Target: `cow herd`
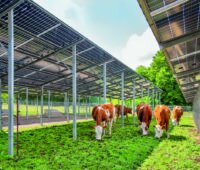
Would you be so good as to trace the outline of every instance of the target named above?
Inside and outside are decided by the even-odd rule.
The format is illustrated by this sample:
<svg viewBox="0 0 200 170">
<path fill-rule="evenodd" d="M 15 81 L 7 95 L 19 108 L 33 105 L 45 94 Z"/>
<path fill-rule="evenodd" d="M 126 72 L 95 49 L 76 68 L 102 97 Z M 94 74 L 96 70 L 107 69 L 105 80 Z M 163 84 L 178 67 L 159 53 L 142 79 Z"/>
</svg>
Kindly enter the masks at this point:
<svg viewBox="0 0 200 170">
<path fill-rule="evenodd" d="M 116 122 L 116 118 L 117 119 L 122 115 L 122 109 L 128 121 L 128 114 L 134 114 L 131 108 L 124 106 L 124 108 L 120 105 L 114 105 L 111 103 L 106 103 L 108 104 L 103 104 L 95 106 L 92 111 L 92 116 L 94 120 L 96 123 L 95 129 L 96 137 L 97 140 L 101 140 L 102 136 L 106 134 L 106 128 L 108 125 L 109 129 L 109 135 L 111 135 L 113 122 Z M 169 124 L 171 112 L 169 108 L 170 107 L 168 107 L 164 105 L 157 105 L 154 110 L 154 116 L 156 121 L 156 125 L 154 126 L 155 130 L 155 137 L 157 138 L 161 138 L 163 134 L 163 131 L 166 130 L 167 137 L 169 138 Z M 140 103 L 136 108 L 136 112 L 138 120 L 138 123 L 142 131 L 142 135 L 148 135 L 148 131 L 152 118 L 153 114 L 150 105 L 144 103 Z M 183 110 L 181 106 L 176 106 L 173 108 L 172 115 L 172 124 L 175 126 L 179 124 L 180 119 L 183 114 Z"/>
</svg>

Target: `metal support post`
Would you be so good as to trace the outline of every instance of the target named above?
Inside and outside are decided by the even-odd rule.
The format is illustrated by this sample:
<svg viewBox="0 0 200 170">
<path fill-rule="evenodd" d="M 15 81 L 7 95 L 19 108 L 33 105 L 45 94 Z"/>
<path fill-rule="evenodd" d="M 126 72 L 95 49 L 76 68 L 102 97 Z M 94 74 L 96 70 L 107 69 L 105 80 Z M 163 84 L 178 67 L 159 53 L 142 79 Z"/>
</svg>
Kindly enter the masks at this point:
<svg viewBox="0 0 200 170">
<path fill-rule="evenodd" d="M 121 92 L 122 106 L 122 114 L 121 112 L 122 120 L 122 127 L 124 127 L 124 72 L 122 72 L 121 77 Z"/>
<path fill-rule="evenodd" d="M 50 109 L 51 101 L 51 92 L 52 91 L 48 90 L 48 118 L 50 118 L 51 114 L 51 107 Z"/>
<path fill-rule="evenodd" d="M 135 98 L 136 92 L 135 85 L 135 81 L 133 81 L 133 94 L 132 105 L 133 119 L 133 123 L 135 126 L 136 122 L 136 118 L 135 111 L 136 103 Z"/>
<path fill-rule="evenodd" d="M 73 139 L 76 140 L 77 138 L 77 131 L 76 116 L 76 105 L 77 89 L 77 80 L 76 65 L 76 45 L 74 45 L 72 49 L 73 56 L 72 61 L 72 81 L 73 79 L 72 83 L 73 99 Z"/>
<path fill-rule="evenodd" d="M 155 105 L 154 100 L 154 88 L 152 91 L 152 107 L 153 117 L 154 115 L 154 103 Z"/>
<path fill-rule="evenodd" d="M 14 124 L 13 120 L 14 108 L 14 25 L 13 9 L 11 9 L 8 14 L 8 154 L 12 156 L 13 158 L 14 154 L 14 147 L 13 136 L 14 138 L 13 132 Z"/>
<path fill-rule="evenodd" d="M 38 95 L 37 93 L 36 104 L 36 110 L 38 116 Z"/>
<path fill-rule="evenodd" d="M 42 127 L 43 125 L 43 85 L 41 88 L 41 106 L 40 119 L 40 123 Z"/>
<path fill-rule="evenodd" d="M 144 92 L 143 86 L 142 84 L 142 102 L 144 102 L 144 93 L 143 90 Z"/>
<path fill-rule="evenodd" d="M 27 86 L 26 89 L 26 120 L 28 120 L 28 111 L 29 97 L 29 91 Z"/>
<path fill-rule="evenodd" d="M 106 87 L 107 89 L 106 84 L 107 84 L 106 80 L 107 82 L 106 77 L 106 63 L 104 63 L 103 66 L 103 72 L 104 86 L 104 104 L 107 102 L 106 99 L 107 90 Z"/>
<path fill-rule="evenodd" d="M 2 111 L 2 83 L 0 78 L 0 131 L 1 131 L 3 126 L 2 117 L 3 112 Z"/>
<path fill-rule="evenodd" d="M 148 104 L 150 104 L 150 97 L 149 99 L 150 90 L 148 86 Z"/>
</svg>

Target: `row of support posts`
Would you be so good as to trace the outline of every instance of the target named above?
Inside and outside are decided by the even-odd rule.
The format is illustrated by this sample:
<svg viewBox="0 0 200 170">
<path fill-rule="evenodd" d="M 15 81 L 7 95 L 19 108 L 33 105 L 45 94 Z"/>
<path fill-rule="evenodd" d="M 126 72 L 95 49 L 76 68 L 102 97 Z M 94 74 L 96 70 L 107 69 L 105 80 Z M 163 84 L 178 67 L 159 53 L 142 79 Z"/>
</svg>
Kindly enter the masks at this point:
<svg viewBox="0 0 200 170">
<path fill-rule="evenodd" d="M 13 14 L 13 9 L 11 9 L 8 13 L 8 154 L 12 156 L 14 155 L 13 129 L 14 125 L 13 123 L 14 103 L 14 35 Z M 72 48 L 72 91 L 73 95 L 72 95 L 73 117 L 73 139 L 76 140 L 77 138 L 76 110 L 77 100 L 77 79 L 76 81 L 77 76 L 76 69 L 77 71 L 76 64 L 76 46 L 75 44 Z M 122 108 L 122 128 L 124 125 L 124 72 L 122 72 L 121 77 L 121 88 L 122 88 L 121 92 Z M 103 92 L 104 94 L 103 99 L 104 97 L 104 103 L 106 103 L 106 91 L 106 62 L 103 66 L 103 70 L 104 88 Z M 44 90 L 42 85 L 41 90 L 41 101 L 40 122 L 42 126 L 43 124 L 43 96 Z M 26 88 L 26 117 L 28 120 L 28 88 Z M 0 130 L 2 127 L 2 102 L 1 97 L 0 98 Z M 51 94 L 49 89 L 48 94 L 48 114 L 49 118 L 51 116 L 50 109 L 50 96 Z M 133 96 L 134 104 L 132 104 L 132 106 L 135 113 L 135 84 L 134 82 L 133 91 Z M 65 113 L 69 114 L 68 113 L 67 106 L 67 93 L 65 93 L 65 100 L 64 104 L 65 108 Z M 78 100 L 79 105 L 78 114 L 80 114 L 80 96 Z M 37 97 L 37 114 L 38 112 L 38 95 Z M 1 79 L 0 81 L 0 96 L 1 96 Z M 142 89 L 142 101 L 143 99 L 143 87 Z M 154 98 L 154 89 L 153 91 L 153 100 Z M 153 101 L 153 109 L 154 107 L 154 99 Z M 88 105 L 88 103 L 86 100 L 86 105 Z M 148 91 L 148 97 L 149 95 L 149 89 Z M 160 101 L 160 97 L 159 95 L 159 99 Z M 101 102 L 99 99 L 99 103 Z M 88 109 L 86 112 L 88 113 Z M 90 109 L 90 104 L 89 107 Z"/>
</svg>

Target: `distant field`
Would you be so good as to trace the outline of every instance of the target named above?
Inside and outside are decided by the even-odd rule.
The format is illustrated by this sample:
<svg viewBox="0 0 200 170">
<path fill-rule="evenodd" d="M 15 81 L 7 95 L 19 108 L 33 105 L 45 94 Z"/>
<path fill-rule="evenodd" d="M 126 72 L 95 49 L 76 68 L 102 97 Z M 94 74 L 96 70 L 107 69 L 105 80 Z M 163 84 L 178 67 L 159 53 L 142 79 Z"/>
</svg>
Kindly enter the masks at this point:
<svg viewBox="0 0 200 170">
<path fill-rule="evenodd" d="M 165 133 L 161 140 L 155 139 L 153 125 L 155 125 L 155 120 L 151 124 L 150 133 L 148 136 L 142 137 L 138 127 L 133 127 L 132 122 L 129 123 L 125 120 L 126 126 L 121 128 L 121 120 L 114 124 L 112 137 L 105 136 L 101 142 L 96 142 L 94 134 L 94 130 L 89 127 L 95 124 L 93 121 L 78 123 L 78 141 L 72 141 L 72 125 L 70 124 L 40 128 L 24 131 L 20 133 L 20 157 L 12 159 L 5 155 L 7 154 L 7 132 L 0 132 L 0 159 L 0 169 L 16 169 L 18 170 L 33 169 L 43 170 L 52 169 L 114 169 L 119 170 L 124 169 L 131 170 L 135 169 L 150 170 L 166 170 L 171 169 L 175 170 L 200 169 L 200 154 L 200 145 L 197 144 L 192 117 L 187 113 L 185 117 L 181 120 L 180 126 L 176 127 L 170 126 L 171 132 L 171 136 L 168 140 Z"/>
<path fill-rule="evenodd" d="M 30 116 L 39 115 L 41 111 L 41 108 L 39 104 L 38 106 L 38 113 L 37 110 L 37 105 L 33 105 L 29 104 L 28 107 L 28 115 Z M 51 108 L 51 110 L 54 110 L 59 111 L 59 112 L 64 114 L 64 104 L 59 104 L 61 105 L 53 105 Z M 24 104 L 20 104 L 20 114 L 21 116 L 25 116 L 26 114 L 26 105 Z M 86 114 L 86 106 L 84 105 L 80 107 L 80 114 Z M 3 103 L 2 108 L 7 111 L 8 109 L 8 105 L 5 103 Z M 47 114 L 48 106 L 46 105 L 43 106 L 44 113 L 46 112 Z M 68 109 L 69 109 L 69 113 L 72 113 L 72 106 L 70 105 Z M 14 106 L 14 112 L 16 115 L 16 103 Z M 92 107 L 91 105 L 89 113 L 89 108 L 88 109 L 89 114 L 90 113 L 91 113 Z M 77 107 L 77 113 L 78 111 L 78 105 Z"/>
</svg>

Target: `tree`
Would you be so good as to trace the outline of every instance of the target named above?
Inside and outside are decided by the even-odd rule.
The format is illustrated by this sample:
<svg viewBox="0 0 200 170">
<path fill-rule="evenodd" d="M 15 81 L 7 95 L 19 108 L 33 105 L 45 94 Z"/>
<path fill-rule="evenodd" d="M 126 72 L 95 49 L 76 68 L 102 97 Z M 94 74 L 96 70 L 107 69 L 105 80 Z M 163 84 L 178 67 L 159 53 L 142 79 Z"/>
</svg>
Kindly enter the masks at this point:
<svg viewBox="0 0 200 170">
<path fill-rule="evenodd" d="M 162 51 L 158 51 L 153 58 L 153 60 L 149 67 L 141 66 L 140 66 L 136 69 L 136 73 L 137 72 L 152 82 L 156 85 L 163 90 L 161 97 L 161 100 L 163 104 L 172 105 L 185 105 L 186 103 L 181 91 L 174 77 L 166 59 L 163 52 Z"/>
</svg>

